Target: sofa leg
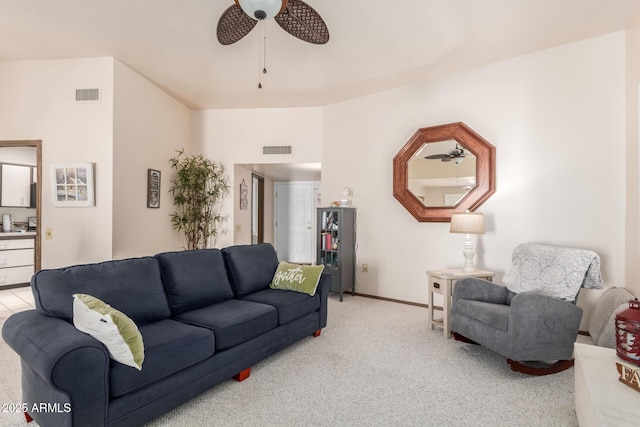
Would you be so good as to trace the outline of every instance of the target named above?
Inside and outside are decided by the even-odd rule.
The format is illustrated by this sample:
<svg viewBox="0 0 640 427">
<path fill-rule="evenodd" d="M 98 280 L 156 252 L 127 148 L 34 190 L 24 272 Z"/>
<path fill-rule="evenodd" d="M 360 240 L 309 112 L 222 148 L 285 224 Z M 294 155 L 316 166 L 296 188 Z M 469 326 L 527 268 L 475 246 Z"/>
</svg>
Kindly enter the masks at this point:
<svg viewBox="0 0 640 427">
<path fill-rule="evenodd" d="M 239 382 L 241 382 L 247 379 L 250 375 L 251 368 L 247 368 L 239 373 L 233 377 L 233 379 Z"/>
<path fill-rule="evenodd" d="M 567 369 L 574 366 L 574 359 L 566 360 L 560 360 L 555 363 L 551 365 L 536 366 L 526 365 L 520 362 L 509 359 L 506 360 L 509 365 L 511 370 L 529 375 L 536 376 L 540 376 L 558 373 Z"/>
<path fill-rule="evenodd" d="M 25 410 L 24 415 L 27 423 L 29 423 L 33 421 L 33 419 Z"/>
<path fill-rule="evenodd" d="M 321 329 L 317 329 L 319 330 L 316 330 L 313 334 L 314 337 L 319 337 L 321 334 Z"/>
</svg>

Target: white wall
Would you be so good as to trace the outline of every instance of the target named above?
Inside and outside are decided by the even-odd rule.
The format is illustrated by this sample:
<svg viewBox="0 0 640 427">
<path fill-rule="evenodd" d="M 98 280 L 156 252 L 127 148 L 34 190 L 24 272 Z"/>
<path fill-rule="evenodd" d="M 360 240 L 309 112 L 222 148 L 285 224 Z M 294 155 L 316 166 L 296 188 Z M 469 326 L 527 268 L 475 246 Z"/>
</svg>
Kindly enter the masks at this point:
<svg viewBox="0 0 640 427">
<path fill-rule="evenodd" d="M 161 90 L 143 77 L 120 62 L 115 60 L 114 127 L 113 155 L 115 168 L 114 174 L 113 211 L 113 258 L 120 258 L 149 255 L 164 251 L 180 249 L 184 244 L 181 236 L 172 228 L 170 214 L 175 211 L 172 196 L 168 192 L 173 171 L 168 160 L 176 155 L 176 150 L 183 148 L 189 150 L 191 142 L 191 110 Z M 147 169 L 161 170 L 161 195 L 159 208 L 147 208 Z"/>
<path fill-rule="evenodd" d="M 463 261 L 462 253 L 463 235 L 448 234 L 449 223 L 419 223 L 392 197 L 392 159 L 419 127 L 463 121 L 495 146 L 497 153 L 497 192 L 478 210 L 486 215 L 488 231 L 477 240 L 476 264 L 497 271 L 500 278 L 508 269 L 513 248 L 521 242 L 535 242 L 591 249 L 600 253 L 606 286 L 624 286 L 625 256 L 625 33 L 620 32 L 507 60 L 431 81 L 326 107 L 322 167 L 322 196 L 324 204 L 336 198 L 345 185 L 354 188 L 354 204 L 358 209 L 358 263 L 369 263 L 369 274 L 358 273 L 358 292 L 422 303 L 427 301 L 426 270 L 459 267 Z"/>
<path fill-rule="evenodd" d="M 232 193 L 238 191 L 242 177 L 234 177 L 234 164 L 269 163 L 308 163 L 319 162 L 322 156 L 323 144 L 323 108 L 302 108 L 300 109 L 252 109 L 201 110 L 193 112 L 193 150 L 202 154 L 214 161 L 221 162 L 225 168 L 233 191 L 223 200 L 222 213 L 224 220 L 217 237 L 213 243 L 214 247 L 224 247 L 234 244 L 234 215 L 236 200 Z M 293 155 L 262 155 L 263 145 L 293 145 Z M 271 197 L 269 183 L 265 180 L 265 199 Z M 265 222 L 274 218 L 265 216 Z M 265 230 L 265 239 L 268 239 L 268 230 Z"/>
<path fill-rule="evenodd" d="M 89 58 L 81 59 L 38 61 L 0 61 L 0 140 L 42 140 L 43 157 L 42 228 L 52 228 L 53 240 L 42 239 L 42 268 L 49 268 L 78 263 L 101 261 L 112 257 L 112 192 L 113 163 L 112 159 L 113 99 L 113 58 Z M 49 167 L 53 162 L 91 162 L 95 163 L 96 206 L 84 208 L 54 208 L 51 200 Z M 102 102 L 75 103 L 75 89 L 100 87 L 102 91 Z"/>
</svg>

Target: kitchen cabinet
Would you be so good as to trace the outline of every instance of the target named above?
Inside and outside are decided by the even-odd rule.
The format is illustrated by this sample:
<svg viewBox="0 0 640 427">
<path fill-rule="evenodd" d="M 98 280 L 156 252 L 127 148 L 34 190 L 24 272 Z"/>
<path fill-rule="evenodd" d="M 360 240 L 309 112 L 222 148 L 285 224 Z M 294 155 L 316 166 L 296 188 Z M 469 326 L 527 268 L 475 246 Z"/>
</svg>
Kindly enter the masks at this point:
<svg viewBox="0 0 640 427">
<path fill-rule="evenodd" d="M 30 207 L 32 167 L 19 165 L 5 164 L 1 164 L 1 169 L 0 206 L 5 207 Z"/>
<path fill-rule="evenodd" d="M 35 258 L 34 254 L 35 240 L 35 233 L 22 233 L 25 237 L 14 237 L 15 233 L 0 233 L 0 288 L 4 286 L 20 284 L 28 284 L 34 272 L 34 266 Z M 7 234 L 12 237 L 4 237 L 3 234 Z"/>
</svg>

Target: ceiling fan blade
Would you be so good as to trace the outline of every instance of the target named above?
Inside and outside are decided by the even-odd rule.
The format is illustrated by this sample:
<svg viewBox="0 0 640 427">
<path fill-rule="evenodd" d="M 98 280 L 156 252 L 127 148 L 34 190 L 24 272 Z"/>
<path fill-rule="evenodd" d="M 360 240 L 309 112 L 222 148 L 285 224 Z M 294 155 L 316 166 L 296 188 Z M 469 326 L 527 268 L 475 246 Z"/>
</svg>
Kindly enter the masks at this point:
<svg viewBox="0 0 640 427">
<path fill-rule="evenodd" d="M 301 40 L 314 44 L 326 44 L 329 40 L 329 32 L 325 23 L 318 13 L 310 6 L 305 3 L 301 0 L 289 0 L 288 4 L 285 10 L 274 18 L 279 25 L 288 33 Z"/>
<path fill-rule="evenodd" d="M 430 155 L 425 157 L 425 159 L 442 159 L 449 158 L 448 154 L 436 154 L 434 155 Z"/>
<path fill-rule="evenodd" d="M 223 45 L 229 45 L 238 41 L 249 33 L 254 28 L 258 21 L 255 20 L 246 15 L 241 8 L 237 4 L 233 4 L 222 13 L 217 25 L 217 37 L 219 42 Z"/>
</svg>

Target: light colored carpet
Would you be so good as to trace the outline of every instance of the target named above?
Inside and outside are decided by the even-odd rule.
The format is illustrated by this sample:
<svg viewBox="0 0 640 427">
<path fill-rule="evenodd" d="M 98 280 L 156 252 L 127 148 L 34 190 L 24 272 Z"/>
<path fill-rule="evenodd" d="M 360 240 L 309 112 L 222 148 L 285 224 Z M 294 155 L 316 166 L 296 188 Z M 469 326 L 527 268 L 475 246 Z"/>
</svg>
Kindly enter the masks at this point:
<svg viewBox="0 0 640 427">
<path fill-rule="evenodd" d="M 574 408 L 574 369 L 550 376 L 532 377 L 510 371 L 505 359 L 481 347 L 444 339 L 440 329 L 428 330 L 427 312 L 424 308 L 347 295 L 342 303 L 330 294 L 329 323 L 318 338 L 309 337 L 254 366 L 250 378 L 241 383 L 230 380 L 225 382 L 150 423 L 149 427 L 208 426 L 297 426 L 301 425 L 328 426 L 577 426 Z M 20 402 L 18 357 L 2 342 L 0 349 L 0 402 Z M 22 415 L 1 413 L 0 426 L 25 426 Z"/>
</svg>

